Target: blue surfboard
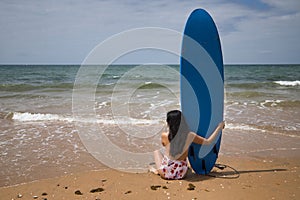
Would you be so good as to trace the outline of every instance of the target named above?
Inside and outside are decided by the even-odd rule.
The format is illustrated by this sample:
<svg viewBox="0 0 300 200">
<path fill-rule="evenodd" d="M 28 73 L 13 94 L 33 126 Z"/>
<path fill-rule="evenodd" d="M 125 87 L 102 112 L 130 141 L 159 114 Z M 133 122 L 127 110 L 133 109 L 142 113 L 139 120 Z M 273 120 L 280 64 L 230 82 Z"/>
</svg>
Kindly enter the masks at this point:
<svg viewBox="0 0 300 200">
<path fill-rule="evenodd" d="M 223 63 L 221 47 L 219 36 L 216 26 L 211 16 L 204 9 L 195 9 L 190 15 L 186 23 L 182 44 L 180 63 L 180 69 L 181 109 L 191 130 L 192 131 L 203 137 L 208 138 L 218 125 L 223 119 L 224 95 L 224 80 Z M 216 140 L 210 145 L 201 145 L 192 143 L 189 148 L 188 158 L 192 168 L 198 174 L 208 174 L 214 166 L 218 156 L 221 140 L 221 132 Z"/>
</svg>

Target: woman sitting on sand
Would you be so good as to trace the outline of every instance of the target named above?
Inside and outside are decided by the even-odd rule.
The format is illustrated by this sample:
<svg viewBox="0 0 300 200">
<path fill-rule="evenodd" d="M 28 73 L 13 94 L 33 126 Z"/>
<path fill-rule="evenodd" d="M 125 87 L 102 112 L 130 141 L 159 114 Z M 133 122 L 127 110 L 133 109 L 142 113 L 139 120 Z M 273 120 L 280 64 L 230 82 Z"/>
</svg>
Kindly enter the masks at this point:
<svg viewBox="0 0 300 200">
<path fill-rule="evenodd" d="M 161 138 L 162 144 L 166 149 L 166 155 L 164 155 L 158 150 L 154 152 L 154 156 L 156 167 L 156 169 L 150 171 L 160 175 L 162 178 L 169 179 L 180 179 L 184 178 L 186 174 L 188 169 L 187 160 L 188 152 L 188 148 L 192 142 L 197 144 L 208 145 L 212 143 L 217 137 L 219 132 L 224 128 L 225 124 L 224 122 L 221 122 L 216 128 L 209 138 L 207 139 L 197 135 L 196 133 L 190 131 L 188 126 L 180 110 L 174 110 L 167 113 L 167 124 L 169 129 L 168 133 L 163 132 Z"/>
</svg>

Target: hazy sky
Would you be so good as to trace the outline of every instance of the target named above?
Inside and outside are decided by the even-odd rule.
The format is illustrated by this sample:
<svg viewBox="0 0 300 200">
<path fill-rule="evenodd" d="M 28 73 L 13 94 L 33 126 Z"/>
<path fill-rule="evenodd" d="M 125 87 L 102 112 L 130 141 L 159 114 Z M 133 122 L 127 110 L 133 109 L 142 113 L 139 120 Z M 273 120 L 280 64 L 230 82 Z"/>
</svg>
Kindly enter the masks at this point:
<svg viewBox="0 0 300 200">
<path fill-rule="evenodd" d="M 80 64 L 94 47 L 111 36 L 130 29 L 145 27 L 159 27 L 173 29 L 182 33 L 189 14 L 196 8 L 204 8 L 211 14 L 217 25 L 221 40 L 225 64 L 269 64 L 300 63 L 300 0 L 294 0 L 186 0 L 153 0 L 149 1 L 135 0 L 55 0 L 42 1 L 35 0 L 0 0 L 0 64 Z M 178 58 L 158 55 L 156 59 L 163 62 L 179 64 Z M 133 56 L 126 62 L 141 62 L 146 61 L 147 53 L 141 55 Z"/>
</svg>

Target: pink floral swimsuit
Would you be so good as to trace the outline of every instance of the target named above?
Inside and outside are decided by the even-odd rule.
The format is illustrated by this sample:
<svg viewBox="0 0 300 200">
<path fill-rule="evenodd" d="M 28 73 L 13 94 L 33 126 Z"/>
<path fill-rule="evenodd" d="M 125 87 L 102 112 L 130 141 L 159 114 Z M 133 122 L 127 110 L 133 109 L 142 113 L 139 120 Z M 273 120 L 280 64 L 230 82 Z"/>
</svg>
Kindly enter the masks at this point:
<svg viewBox="0 0 300 200">
<path fill-rule="evenodd" d="M 168 157 L 164 155 L 164 157 L 163 157 L 160 169 L 161 169 L 166 179 L 181 179 L 185 176 L 188 169 L 187 162 L 186 160 L 172 160 L 168 158 Z"/>
</svg>

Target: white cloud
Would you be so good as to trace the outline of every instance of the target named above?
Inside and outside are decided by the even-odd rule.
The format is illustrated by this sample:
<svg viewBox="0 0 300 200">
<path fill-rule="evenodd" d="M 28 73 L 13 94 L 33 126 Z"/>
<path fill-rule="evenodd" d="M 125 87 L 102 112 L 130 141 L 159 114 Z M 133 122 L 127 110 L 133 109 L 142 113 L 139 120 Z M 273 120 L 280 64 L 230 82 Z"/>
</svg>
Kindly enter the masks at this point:
<svg viewBox="0 0 300 200">
<path fill-rule="evenodd" d="M 182 32 L 187 18 L 193 9 L 200 7 L 205 8 L 213 17 L 219 30 L 223 45 L 224 63 L 300 63 L 300 58 L 296 54 L 300 51 L 298 35 L 300 35 L 299 25 L 299 1 L 261 0 L 266 6 L 261 9 L 232 1 L 175 1 L 167 0 L 139 1 L 121 0 L 100 1 L 94 0 L 80 1 L 0 1 L 0 8 L 0 63 L 80 63 L 90 51 L 98 44 L 112 35 L 133 28 L 154 26 L 173 29 Z"/>
<path fill-rule="evenodd" d="M 282 10 L 291 11 L 295 11 L 299 12 L 300 6 L 300 1 L 296 0 L 283 0 L 285 1 L 279 0 L 263 0 L 261 1 L 269 5 L 274 7 L 275 8 Z"/>
<path fill-rule="evenodd" d="M 298 54 L 299 50 L 299 41 L 298 36 L 300 33 L 299 25 L 300 19 L 299 11 L 295 12 L 293 11 L 287 12 L 287 8 L 292 7 L 292 6 L 285 5 L 284 12 L 281 7 L 274 7 L 267 12 L 253 11 L 250 15 L 251 10 L 248 11 L 246 17 L 239 22 L 234 23 L 237 31 L 225 36 L 223 39 L 224 42 L 226 59 L 230 62 L 241 63 L 299 63 Z M 279 5 L 274 3 L 272 6 Z"/>
</svg>

